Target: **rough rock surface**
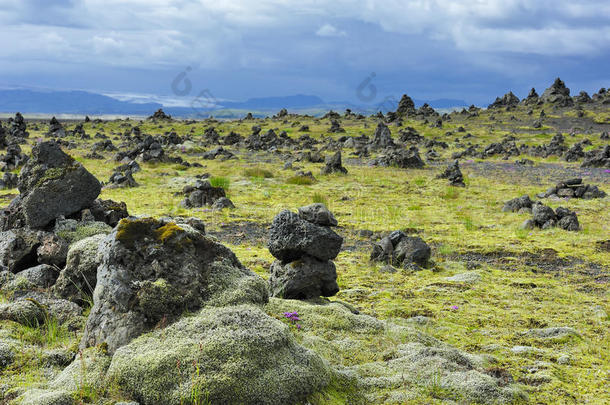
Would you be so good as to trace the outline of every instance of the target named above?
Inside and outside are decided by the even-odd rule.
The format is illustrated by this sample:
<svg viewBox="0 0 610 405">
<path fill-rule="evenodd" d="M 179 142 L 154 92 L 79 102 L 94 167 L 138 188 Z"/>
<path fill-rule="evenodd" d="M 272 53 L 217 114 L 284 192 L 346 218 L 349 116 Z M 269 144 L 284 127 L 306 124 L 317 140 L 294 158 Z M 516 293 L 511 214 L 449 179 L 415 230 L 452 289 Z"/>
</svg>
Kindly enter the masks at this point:
<svg viewBox="0 0 610 405">
<path fill-rule="evenodd" d="M 99 181 L 80 164 L 63 152 L 55 142 L 42 142 L 32 147 L 32 156 L 21 172 L 18 187 L 21 194 L 9 207 L 10 214 L 4 220 L 3 229 L 8 229 L 16 225 L 27 226 L 31 228 L 43 228 L 60 216 L 68 216 L 90 206 L 100 193 L 101 187 Z"/>
<path fill-rule="evenodd" d="M 347 174 L 347 169 L 342 166 L 342 162 L 341 151 L 337 151 L 333 156 L 326 159 L 325 166 L 322 170 L 322 174 L 340 173 Z"/>
<path fill-rule="evenodd" d="M 193 388 L 200 387 L 202 393 L 211 403 L 226 404 L 231 403 L 281 405 L 301 402 L 309 395 L 323 389 L 330 381 L 330 371 L 319 356 L 297 344 L 287 325 L 268 316 L 258 308 L 250 306 L 204 309 L 194 316 L 184 318 L 167 328 L 145 335 L 122 347 L 115 352 L 106 377 L 116 380 L 124 390 L 143 405 L 164 404 L 182 404 L 181 398 L 190 398 Z"/>
<path fill-rule="evenodd" d="M 408 236 L 403 231 L 393 231 L 390 235 L 385 237 L 375 244 L 371 253 L 370 260 L 375 261 L 383 262 L 397 266 L 401 266 L 408 267 L 413 264 L 423 267 L 428 266 L 431 255 L 431 249 L 421 238 Z"/>
<path fill-rule="evenodd" d="M 331 260 L 324 261 L 308 256 L 304 256 L 300 259 L 289 263 L 284 264 L 280 261 L 276 261 L 271 265 L 269 282 L 271 287 L 271 295 L 275 297 L 279 297 L 287 299 L 308 299 L 322 296 L 327 297 L 335 295 L 339 290 L 335 265 Z"/>
<path fill-rule="evenodd" d="M 206 305 L 252 303 L 264 303 L 267 299 L 266 287 L 263 281 L 243 266 L 229 249 L 213 241 L 191 226 L 168 221 L 146 218 L 142 219 L 123 219 L 114 230 L 100 245 L 101 262 L 97 272 L 97 282 L 93 297 L 93 306 L 86 325 L 81 345 L 85 347 L 92 346 L 105 342 L 110 353 L 161 322 L 171 322 L 185 310 L 194 311 Z"/>
<path fill-rule="evenodd" d="M 284 210 L 277 215 L 274 219 L 271 226 L 268 245 L 269 250 L 273 256 L 285 263 L 297 260 L 306 255 L 312 256 L 321 260 L 332 260 L 338 255 L 343 241 L 342 237 L 338 235 L 328 227 L 323 227 L 302 219 L 296 214 L 288 210 Z"/>
</svg>

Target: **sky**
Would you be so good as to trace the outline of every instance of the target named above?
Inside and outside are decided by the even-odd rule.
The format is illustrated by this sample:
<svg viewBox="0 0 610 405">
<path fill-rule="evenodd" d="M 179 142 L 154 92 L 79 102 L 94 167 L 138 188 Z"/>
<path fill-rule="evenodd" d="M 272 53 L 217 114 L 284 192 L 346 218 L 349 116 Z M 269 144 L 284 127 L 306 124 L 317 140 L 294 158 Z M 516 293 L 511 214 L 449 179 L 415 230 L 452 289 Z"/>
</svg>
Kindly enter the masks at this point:
<svg viewBox="0 0 610 405">
<path fill-rule="evenodd" d="M 216 100 L 244 100 L 248 98 L 300 94 L 317 95 L 328 101 L 348 101 L 358 103 L 381 103 L 385 98 L 406 93 L 417 99 L 456 98 L 483 106 L 510 90 L 523 98 L 533 86 L 540 93 L 560 76 L 575 94 L 584 89 L 590 93 L 610 84 L 610 0 L 304 0 L 80 0 L 0 0 L 0 87 L 21 87 L 88 90 L 96 92 L 171 100 L 194 99 L 204 92 Z"/>
</svg>

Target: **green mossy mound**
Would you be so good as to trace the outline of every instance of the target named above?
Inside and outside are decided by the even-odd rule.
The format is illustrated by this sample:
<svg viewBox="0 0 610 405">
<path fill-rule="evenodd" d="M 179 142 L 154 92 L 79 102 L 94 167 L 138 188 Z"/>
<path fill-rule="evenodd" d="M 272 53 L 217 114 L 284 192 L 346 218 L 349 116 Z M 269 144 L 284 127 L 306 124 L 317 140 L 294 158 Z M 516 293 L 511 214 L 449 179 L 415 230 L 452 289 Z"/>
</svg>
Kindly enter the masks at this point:
<svg viewBox="0 0 610 405">
<path fill-rule="evenodd" d="M 184 318 L 167 328 L 144 335 L 117 350 L 108 371 L 107 379 L 115 381 L 136 400 L 143 404 L 172 404 L 191 403 L 194 397 L 210 403 L 267 404 L 291 404 L 300 402 L 310 395 L 319 391 L 329 384 L 331 372 L 320 357 L 297 344 L 288 327 L 280 322 L 267 316 L 258 308 L 250 306 L 229 307 L 205 309 L 193 316 Z"/>
</svg>

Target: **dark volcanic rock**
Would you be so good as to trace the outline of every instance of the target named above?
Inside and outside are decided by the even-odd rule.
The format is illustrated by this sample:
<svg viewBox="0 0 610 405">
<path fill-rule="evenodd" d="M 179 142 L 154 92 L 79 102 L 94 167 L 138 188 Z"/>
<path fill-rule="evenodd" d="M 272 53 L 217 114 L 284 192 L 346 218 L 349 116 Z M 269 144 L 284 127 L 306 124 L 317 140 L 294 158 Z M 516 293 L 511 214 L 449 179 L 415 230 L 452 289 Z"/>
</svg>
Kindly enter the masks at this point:
<svg viewBox="0 0 610 405">
<path fill-rule="evenodd" d="M 165 112 L 161 109 L 158 109 L 154 114 L 148 117 L 149 120 L 172 120 L 172 118 L 170 115 L 163 113 Z"/>
<path fill-rule="evenodd" d="M 264 304 L 268 298 L 264 281 L 243 266 L 229 249 L 217 243 L 189 225 L 170 221 L 145 218 L 141 219 L 123 219 L 112 233 L 105 238 L 99 248 L 102 252 L 93 299 L 93 306 L 87 321 L 80 347 L 87 347 L 107 343 L 108 352 L 112 353 L 141 334 L 152 329 L 160 322 L 172 322 L 186 310 L 194 311 L 207 305 L 216 306 L 247 304 Z"/>
<path fill-rule="evenodd" d="M 18 186 L 21 195 L 9 205 L 8 215 L 3 216 L 3 229 L 8 229 L 19 224 L 34 228 L 43 228 L 60 216 L 68 216 L 90 206 L 102 190 L 98 180 L 79 163 L 62 151 L 55 142 L 44 142 L 36 145 L 32 149 L 32 157 L 21 171 Z"/>
<path fill-rule="evenodd" d="M 415 115 L 416 113 L 415 105 L 412 99 L 407 95 L 403 94 L 397 108 L 396 113 L 397 117 L 404 118 L 409 117 Z"/>
<path fill-rule="evenodd" d="M 300 218 L 304 220 L 312 223 L 317 225 L 326 226 L 337 226 L 338 223 L 333 214 L 327 208 L 324 204 L 320 203 L 315 203 L 310 205 L 298 208 L 298 213 Z"/>
<path fill-rule="evenodd" d="M 463 180 L 463 175 L 459 167 L 459 162 L 460 161 L 456 160 L 444 170 L 445 171 L 436 177 L 439 178 L 443 178 L 448 179 L 451 186 L 465 187 L 465 184 Z"/>
<path fill-rule="evenodd" d="M 409 150 L 403 149 L 388 149 L 376 159 L 371 162 L 371 165 L 388 167 L 409 168 L 423 168 L 425 165 L 419 154 L 418 148 L 413 146 Z"/>
<path fill-rule="evenodd" d="M 545 90 L 545 91 L 540 98 L 542 102 L 548 103 L 555 104 L 559 106 L 566 107 L 572 106 L 574 102 L 570 96 L 570 89 L 566 87 L 564 82 L 559 78 L 557 78 L 551 87 Z"/>
<path fill-rule="evenodd" d="M 518 105 L 520 101 L 518 97 L 516 97 L 512 92 L 508 92 L 510 93 L 505 94 L 502 98 L 498 97 L 496 99 L 493 103 L 488 106 L 489 109 L 492 109 L 506 107 L 513 107 Z"/>
<path fill-rule="evenodd" d="M 396 266 L 401 266 L 408 267 L 413 264 L 423 267 L 428 266 L 431 255 L 431 249 L 421 238 L 408 236 L 401 231 L 395 231 L 375 244 L 371 253 L 370 260 L 375 261 L 384 262 Z"/>
<path fill-rule="evenodd" d="M 186 196 L 181 205 L 188 208 L 208 206 L 212 206 L 218 199 L 227 197 L 225 191 L 222 187 L 213 187 L 208 180 L 198 180 L 194 186 L 186 186 L 183 191 Z"/>
<path fill-rule="evenodd" d="M 299 299 L 301 300 L 315 298 L 322 296 L 327 297 L 335 295 L 339 290 L 335 265 L 331 260 L 323 261 L 309 256 L 305 256 L 300 259 L 289 263 L 284 264 L 280 261 L 276 261 L 271 265 L 269 282 L 272 296 L 287 299 Z"/>
<path fill-rule="evenodd" d="M 610 168 L 610 145 L 606 145 L 603 149 L 598 150 L 589 152 L 585 154 L 585 158 L 581 167 L 586 168 L 596 167 L 599 168 Z"/>
<path fill-rule="evenodd" d="M 531 213 L 532 206 L 534 202 L 530 198 L 528 195 L 524 195 L 524 196 L 513 199 L 506 202 L 505 203 L 502 209 L 503 212 L 518 212 L 523 209 L 528 209 Z"/>
<path fill-rule="evenodd" d="M 379 122 L 374 134 L 374 136 L 370 146 L 374 148 L 379 148 L 383 149 L 388 148 L 396 146 L 393 141 L 390 129 L 383 122 Z"/>
<path fill-rule="evenodd" d="M 344 167 L 342 165 L 341 151 L 337 151 L 333 156 L 327 158 L 326 161 L 325 167 L 323 168 L 321 173 L 323 174 L 340 173 L 347 174 L 348 170 Z"/>
<path fill-rule="evenodd" d="M 317 225 L 301 218 L 296 214 L 285 209 L 275 217 L 271 225 L 268 246 L 270 253 L 275 257 L 284 263 L 288 263 L 306 256 L 311 256 L 323 261 L 334 259 L 339 253 L 343 240 L 343 238 L 327 227 Z"/>
</svg>

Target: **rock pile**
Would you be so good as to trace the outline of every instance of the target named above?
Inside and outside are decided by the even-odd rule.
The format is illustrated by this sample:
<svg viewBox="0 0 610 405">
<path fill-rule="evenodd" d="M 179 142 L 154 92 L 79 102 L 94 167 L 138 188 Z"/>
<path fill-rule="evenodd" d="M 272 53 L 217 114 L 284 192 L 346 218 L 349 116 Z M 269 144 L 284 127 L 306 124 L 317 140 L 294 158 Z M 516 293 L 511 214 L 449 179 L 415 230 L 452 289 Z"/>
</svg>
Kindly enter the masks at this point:
<svg viewBox="0 0 610 405">
<path fill-rule="evenodd" d="M 268 246 L 270 252 L 277 260 L 271 265 L 269 281 L 272 295 L 288 299 L 307 299 L 335 295 L 339 290 L 336 280 L 336 268 L 332 261 L 338 254 L 342 245 L 343 239 L 330 228 L 338 224 L 332 213 L 322 204 L 313 204 L 308 206 L 299 208 L 299 215 L 287 210 L 279 213 L 274 219 L 271 225 Z"/>
<path fill-rule="evenodd" d="M 527 194 L 523 196 L 513 199 L 506 202 L 505 203 L 502 209 L 503 212 L 514 212 L 525 213 L 525 212 L 532 213 L 532 207 L 534 203 Z"/>
<path fill-rule="evenodd" d="M 225 190 L 221 187 L 216 187 L 212 186 L 209 180 L 197 180 L 193 186 L 185 186 L 182 193 L 186 196 L 182 202 L 181 205 L 186 208 L 192 208 L 208 206 L 212 207 L 213 209 L 234 208 L 233 204 L 226 196 Z"/>
<path fill-rule="evenodd" d="M 172 120 L 172 116 L 165 113 L 164 112 L 161 108 L 147 118 L 150 120 L 163 120 L 167 121 L 168 120 Z"/>
<path fill-rule="evenodd" d="M 541 102 L 554 104 L 563 107 L 569 107 L 574 105 L 574 101 L 570 96 L 570 89 L 566 87 L 564 82 L 558 77 L 553 84 L 547 89 L 545 91 L 540 98 Z"/>
<path fill-rule="evenodd" d="M 63 138 L 66 136 L 66 132 L 62 124 L 54 117 L 52 117 L 51 121 L 50 119 L 49 127 L 48 131 L 46 135 L 50 137 Z"/>
<path fill-rule="evenodd" d="M 393 167 L 404 168 L 423 168 L 425 165 L 419 154 L 419 148 L 413 146 L 407 150 L 402 148 L 390 149 L 385 150 L 382 154 L 369 163 L 374 166 Z"/>
<path fill-rule="evenodd" d="M 488 106 L 489 109 L 493 109 L 510 107 L 514 107 L 518 105 L 520 101 L 518 97 L 516 97 L 512 92 L 508 92 L 510 93 L 505 94 L 502 98 L 498 97 L 496 99 L 493 103 Z"/>
<path fill-rule="evenodd" d="M 337 151 L 332 157 L 327 157 L 326 159 L 325 166 L 322 170 L 322 174 L 340 173 L 347 174 L 348 172 L 346 168 L 342 166 L 342 162 L 341 151 Z"/>
<path fill-rule="evenodd" d="M 32 147 L 32 156 L 22 170 L 20 176 L 18 184 L 20 195 L 11 202 L 2 218 L 2 229 L 6 230 L 17 227 L 44 228 L 57 218 L 61 216 L 69 216 L 91 206 L 101 191 L 101 186 L 98 180 L 79 163 L 62 151 L 55 142 L 42 142 Z"/>
<path fill-rule="evenodd" d="M 532 218 L 525 221 L 522 225 L 522 229 L 531 229 L 535 227 L 543 229 L 549 229 L 553 227 L 558 227 L 568 231 L 578 231 L 580 227 L 576 213 L 564 207 L 558 207 L 555 211 L 550 207 L 546 206 L 539 202 L 537 202 L 532 205 Z"/>
<path fill-rule="evenodd" d="M 463 180 L 463 175 L 459 167 L 459 162 L 460 161 L 456 160 L 444 170 L 444 172 L 437 176 L 437 178 L 448 179 L 451 186 L 465 187 L 465 184 Z"/>
<path fill-rule="evenodd" d="M 389 128 L 383 122 L 379 122 L 374 134 L 373 140 L 371 142 L 369 146 L 374 149 L 379 149 L 394 148 L 395 144 L 392 138 L 391 132 Z"/>
<path fill-rule="evenodd" d="M 25 138 L 29 137 L 29 133 L 27 131 L 27 127 L 24 118 L 21 113 L 17 112 L 14 118 L 9 119 L 9 124 L 8 135 L 13 138 L 12 141 L 19 143 L 23 143 Z"/>
<path fill-rule="evenodd" d="M 606 145 L 603 149 L 596 150 L 585 153 L 585 157 L 581 167 L 586 168 L 610 168 L 610 145 Z"/>
<path fill-rule="evenodd" d="M 607 194 L 594 185 L 583 184 L 582 178 L 575 178 L 560 182 L 556 185 L 548 189 L 546 192 L 538 194 L 539 198 L 550 198 L 554 197 L 567 198 L 578 198 L 587 199 L 604 198 Z"/>
<path fill-rule="evenodd" d="M 346 130 L 342 128 L 339 121 L 334 119 L 332 120 L 331 121 L 331 126 L 328 131 L 330 133 L 344 133 L 345 131 Z"/>
<path fill-rule="evenodd" d="M 370 261 L 383 262 L 398 267 L 411 268 L 428 267 L 430 263 L 431 249 L 421 238 L 409 236 L 402 231 L 395 231 L 382 239 L 374 245 L 370 257 Z"/>
</svg>

